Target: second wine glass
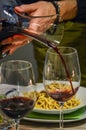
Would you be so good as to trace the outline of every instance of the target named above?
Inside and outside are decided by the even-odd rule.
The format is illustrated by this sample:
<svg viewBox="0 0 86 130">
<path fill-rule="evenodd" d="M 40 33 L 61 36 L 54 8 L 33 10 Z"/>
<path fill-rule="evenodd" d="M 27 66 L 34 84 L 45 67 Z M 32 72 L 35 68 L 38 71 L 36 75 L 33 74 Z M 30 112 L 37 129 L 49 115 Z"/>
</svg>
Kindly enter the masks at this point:
<svg viewBox="0 0 86 130">
<path fill-rule="evenodd" d="M 5 115 L 13 120 L 14 120 L 16 126 L 16 130 L 20 130 L 19 129 L 18 125 L 21 118 L 22 118 L 33 109 L 36 99 L 36 98 L 34 90 L 35 83 L 33 70 L 32 68 L 32 64 L 30 62 L 21 60 L 10 60 L 12 61 L 7 61 L 2 63 L 1 66 L 1 77 L 0 94 L 0 108 L 1 110 Z"/>
<path fill-rule="evenodd" d="M 43 79 L 43 83 L 45 87 L 46 91 L 50 97 L 57 101 L 61 107 L 60 112 L 60 130 L 63 130 L 63 110 L 64 102 L 65 102 L 75 95 L 78 90 L 78 89 L 80 85 L 81 76 L 79 62 L 77 51 L 77 50 L 71 47 L 58 47 L 58 48 L 57 54 L 53 49 L 49 48 L 46 54 L 44 69 Z"/>
</svg>

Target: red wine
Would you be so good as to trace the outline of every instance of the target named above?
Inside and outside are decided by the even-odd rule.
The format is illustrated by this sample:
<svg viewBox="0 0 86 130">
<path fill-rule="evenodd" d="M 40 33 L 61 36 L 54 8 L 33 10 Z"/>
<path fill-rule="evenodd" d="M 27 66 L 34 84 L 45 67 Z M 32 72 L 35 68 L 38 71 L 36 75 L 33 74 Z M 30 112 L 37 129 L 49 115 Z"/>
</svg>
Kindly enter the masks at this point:
<svg viewBox="0 0 86 130">
<path fill-rule="evenodd" d="M 0 102 L 0 109 L 9 117 L 13 119 L 16 119 L 24 117 L 25 115 L 33 109 L 34 105 L 34 100 L 30 99 L 31 98 L 21 97 L 12 97 L 14 98 L 2 99 Z"/>
<path fill-rule="evenodd" d="M 70 90 L 68 89 L 62 90 L 64 91 L 60 90 L 52 91 L 48 93 L 50 97 L 59 102 L 64 102 L 68 100 L 73 96 L 75 95 L 78 90 L 79 87 L 76 87 L 73 91 L 73 93 L 71 89 Z"/>
</svg>

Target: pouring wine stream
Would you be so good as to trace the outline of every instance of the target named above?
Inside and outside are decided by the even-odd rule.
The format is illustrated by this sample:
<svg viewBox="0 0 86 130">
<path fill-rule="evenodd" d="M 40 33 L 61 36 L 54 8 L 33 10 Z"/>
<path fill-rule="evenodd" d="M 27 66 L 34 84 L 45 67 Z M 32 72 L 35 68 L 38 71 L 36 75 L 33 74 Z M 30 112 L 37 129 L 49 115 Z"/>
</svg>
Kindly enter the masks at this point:
<svg viewBox="0 0 86 130">
<path fill-rule="evenodd" d="M 73 94 L 74 94 L 74 90 L 71 80 L 67 67 L 63 57 L 55 43 L 50 41 L 51 40 L 48 40 L 41 36 L 35 33 L 30 32 L 25 30 L 21 30 L 20 32 L 25 35 L 30 37 L 40 42 L 45 45 L 45 46 L 50 47 L 58 54 L 64 66 L 66 74 L 67 74 L 68 79 L 70 83 Z"/>
</svg>

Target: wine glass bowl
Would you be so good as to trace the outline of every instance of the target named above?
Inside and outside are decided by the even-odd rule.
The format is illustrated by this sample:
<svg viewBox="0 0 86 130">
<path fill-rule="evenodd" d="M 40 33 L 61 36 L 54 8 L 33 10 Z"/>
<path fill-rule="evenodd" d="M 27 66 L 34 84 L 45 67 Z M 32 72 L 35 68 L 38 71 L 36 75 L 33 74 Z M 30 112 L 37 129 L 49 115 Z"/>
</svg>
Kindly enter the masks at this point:
<svg viewBox="0 0 86 130">
<path fill-rule="evenodd" d="M 64 103 L 76 94 L 79 88 L 81 79 L 80 67 L 79 63 L 78 54 L 76 49 L 71 47 L 58 47 L 58 48 L 54 50 L 55 49 L 51 49 L 53 48 L 48 49 L 46 54 L 44 68 L 43 81 L 45 88 L 45 89 L 49 96 L 58 102 L 59 102 L 60 106 L 61 106 L 60 115 L 60 129 L 62 130 L 63 128 L 63 114 L 62 110 Z"/>
<path fill-rule="evenodd" d="M 14 120 L 16 124 L 16 130 L 18 130 L 19 119 L 20 120 L 22 118 L 34 108 L 35 103 L 36 99 L 35 90 L 35 82 L 34 75 L 32 67 L 32 64 L 30 62 L 21 60 L 10 60 L 12 61 L 7 61 L 2 63 L 1 66 L 1 77 L 0 94 L 0 108 L 3 113 L 8 117 Z"/>
</svg>

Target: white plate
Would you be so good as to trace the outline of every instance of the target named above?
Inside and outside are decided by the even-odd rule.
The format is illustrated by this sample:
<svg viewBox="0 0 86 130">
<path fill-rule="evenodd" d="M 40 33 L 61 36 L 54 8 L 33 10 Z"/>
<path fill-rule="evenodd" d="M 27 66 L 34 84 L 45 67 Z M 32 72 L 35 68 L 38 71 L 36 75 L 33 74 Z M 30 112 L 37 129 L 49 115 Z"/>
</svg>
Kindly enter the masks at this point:
<svg viewBox="0 0 86 130">
<path fill-rule="evenodd" d="M 36 122 L 41 122 L 45 123 L 43 122 L 50 123 L 59 123 L 60 120 L 54 120 L 50 119 L 52 120 L 47 119 L 43 119 L 33 118 L 29 118 L 25 117 L 24 120 Z M 80 115 L 80 118 L 71 119 L 63 120 L 65 122 L 63 123 L 74 122 L 80 121 L 86 119 L 86 110 L 82 115 L 81 117 Z"/>
<path fill-rule="evenodd" d="M 80 98 L 81 104 L 76 107 L 69 109 L 67 109 L 63 110 L 64 114 L 70 113 L 79 109 L 83 107 L 84 106 L 86 106 L 86 88 L 84 87 L 80 87 L 76 95 L 76 96 L 79 100 Z M 48 110 L 38 109 L 34 108 L 33 111 L 38 113 L 51 114 L 58 114 L 61 112 L 58 110 Z M 43 84 L 41 83 L 37 84 L 37 86 L 36 91 L 41 92 L 39 91 L 44 90 Z"/>
</svg>

